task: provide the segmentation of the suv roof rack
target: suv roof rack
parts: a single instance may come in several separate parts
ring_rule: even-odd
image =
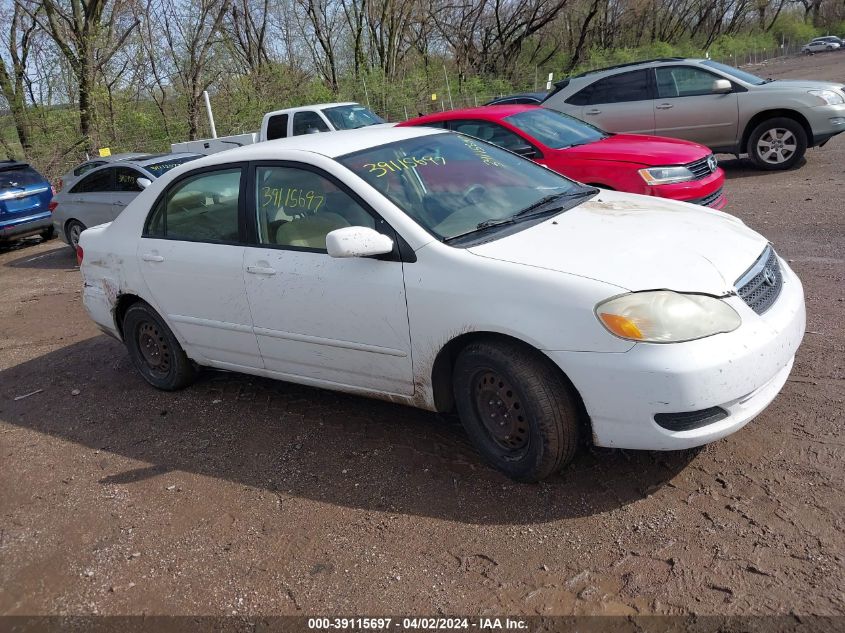
[[[679,57],[666,57],[664,58],[658,58],[642,60],[634,62],[629,62],[592,70],[584,72],[573,77],[575,78],[580,78],[591,74],[620,68],[658,62],[666,62],[681,61],[687,58]]]

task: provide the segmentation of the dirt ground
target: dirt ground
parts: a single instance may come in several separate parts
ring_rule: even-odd
[[[517,485],[483,465],[454,419],[395,405],[234,374],[205,372],[195,386],[178,393],[158,393],[140,379],[120,344],[100,334],[83,312],[76,258],[64,244],[34,240],[0,252],[0,614],[650,614],[845,614],[845,437],[845,254],[845,137],[809,152],[805,165],[788,173],[763,173],[726,156],[728,210],[771,239],[805,283],[809,327],[788,384],[768,410],[739,433],[696,452],[655,453],[597,449],[583,453],[563,473],[540,485]],[[759,74],[845,80],[845,53],[767,64]]]

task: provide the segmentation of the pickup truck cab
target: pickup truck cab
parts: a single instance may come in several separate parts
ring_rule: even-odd
[[[290,108],[269,112],[263,117],[260,135],[260,141],[272,140],[305,134],[330,131],[354,129],[384,123],[386,122],[363,105],[353,102],[342,102],[340,103],[327,103]]]

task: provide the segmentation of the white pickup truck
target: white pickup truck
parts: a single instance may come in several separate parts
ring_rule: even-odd
[[[373,125],[383,124],[386,122],[363,105],[353,102],[342,102],[311,105],[284,109],[270,112],[264,115],[260,132],[171,144],[171,152],[187,152],[210,154],[240,146],[297,135],[358,128]]]
[[[385,123],[385,121],[363,105],[353,102],[329,103],[290,108],[267,113],[263,118],[260,134],[260,140],[270,140],[311,133],[351,129]]]

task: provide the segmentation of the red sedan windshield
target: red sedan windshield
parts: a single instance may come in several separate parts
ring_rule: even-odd
[[[591,143],[607,137],[606,133],[601,130],[575,118],[543,107],[539,107],[522,111],[507,117],[504,120],[524,132],[549,148],[558,149]]]

